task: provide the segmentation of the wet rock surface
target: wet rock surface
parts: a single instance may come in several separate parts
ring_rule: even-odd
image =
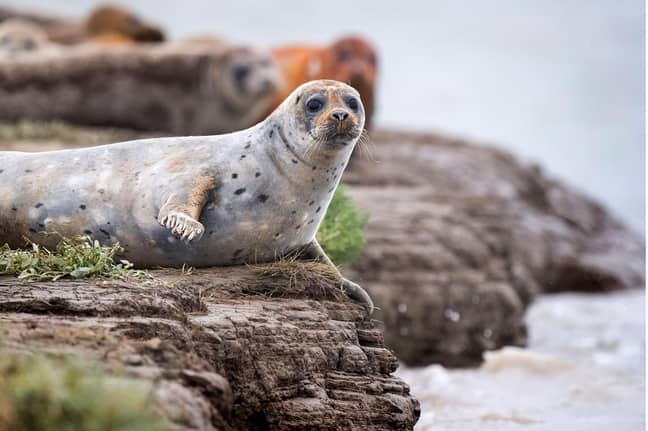
[[[605,291],[640,286],[644,283],[644,244],[642,238],[625,227],[600,205],[582,194],[545,176],[539,167],[525,165],[504,151],[429,134],[378,131],[372,134],[371,159],[358,149],[343,179],[350,187],[349,192],[360,207],[369,214],[366,252],[351,268],[350,274],[370,292],[380,310],[376,316],[385,322],[387,344],[396,351],[400,359],[411,365],[440,363],[451,366],[473,365],[481,361],[483,351],[507,345],[525,345],[526,330],[522,320],[526,306],[540,292],[569,291]]]
[[[173,430],[301,430],[306,429],[411,430],[419,415],[419,404],[409,393],[409,386],[392,375],[397,366],[397,358],[384,346],[382,334],[374,321],[367,319],[361,307],[341,296],[334,281],[310,277],[285,279],[280,275],[267,276],[250,268],[234,267],[226,269],[201,270],[185,276],[179,271],[151,270],[155,279],[150,282],[85,280],[30,283],[26,284],[12,277],[0,277],[0,322],[6,333],[2,348],[11,351],[76,354],[86,359],[103,363],[108,368],[151,382],[153,399],[158,412]],[[302,284],[298,289],[289,288],[290,283]]]

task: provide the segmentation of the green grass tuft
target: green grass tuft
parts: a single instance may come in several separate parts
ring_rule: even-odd
[[[161,431],[164,429],[149,408],[150,386],[141,381],[108,375],[97,368],[84,364],[77,359],[48,358],[42,355],[4,354],[0,358],[0,431],[30,431],[37,430],[60,431],[82,430],[105,431]]]
[[[346,186],[340,183],[335,192],[326,214],[318,230],[317,239],[319,243],[334,263],[338,264],[347,264],[358,258],[364,249],[365,241],[364,228],[368,219],[367,215],[359,212],[354,202],[345,194]]]
[[[146,279],[151,277],[145,272],[133,270],[130,262],[122,260],[118,263],[113,262],[115,255],[123,249],[117,243],[109,247],[100,245],[98,241],[94,240],[87,236],[80,236],[69,239],[62,237],[53,252],[32,242],[31,249],[23,250],[11,250],[7,244],[0,247],[0,275],[16,275],[21,279],[28,281],[40,281],[57,280],[63,277],[81,278],[86,277],[93,277],[115,279],[124,279],[131,278]]]

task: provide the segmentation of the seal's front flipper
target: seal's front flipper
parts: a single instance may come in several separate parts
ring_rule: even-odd
[[[211,176],[199,176],[190,182],[190,186],[186,192],[173,193],[162,207],[157,218],[160,225],[170,230],[172,234],[186,242],[196,241],[200,240],[204,233],[204,226],[198,221],[203,208],[207,202],[210,194],[215,188],[215,179]]]
[[[204,227],[200,222],[193,219],[188,215],[180,212],[167,210],[165,215],[158,218],[160,224],[168,229],[177,237],[186,242],[190,242],[195,239],[197,242],[201,238],[204,232]],[[162,215],[162,209],[159,214]]]
[[[373,302],[367,292],[357,284],[343,277],[335,265],[326,254],[316,240],[314,240],[301,250],[300,258],[314,260],[331,266],[336,272],[342,280],[342,290],[352,299],[362,304],[367,310],[369,315],[373,314],[374,307]]]

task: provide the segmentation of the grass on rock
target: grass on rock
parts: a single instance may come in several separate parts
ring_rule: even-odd
[[[19,278],[28,281],[54,281],[64,277],[78,278],[87,277],[93,277],[113,279],[125,279],[130,278],[145,279],[150,278],[145,271],[133,270],[130,262],[123,260],[116,263],[114,258],[122,249],[118,243],[111,246],[101,246],[98,241],[94,240],[87,236],[79,236],[72,238],[62,238],[53,251],[30,242],[31,249],[21,250],[11,250],[7,244],[0,247],[0,275],[15,275]]]
[[[353,200],[345,195],[346,185],[340,184],[334,194],[326,214],[320,226],[316,236],[319,243],[333,262],[339,265],[351,263],[362,254],[366,241],[364,231],[368,218],[366,214],[359,212]]]

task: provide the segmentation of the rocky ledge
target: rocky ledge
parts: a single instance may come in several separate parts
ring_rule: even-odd
[[[382,333],[374,321],[367,318],[361,307],[345,298],[339,291],[331,274],[317,264],[283,266],[238,267],[192,271],[189,275],[179,270],[154,270],[151,281],[78,280],[26,283],[12,277],[0,277],[0,324],[5,331],[2,347],[5,351],[78,355],[87,360],[100,362],[108,369],[151,383],[154,406],[170,428],[176,430],[410,430],[418,418],[419,406],[405,383],[392,375],[398,364],[395,355],[384,345]]]
[[[644,282],[644,240],[627,228],[602,206],[584,194],[546,176],[538,166],[524,164],[505,151],[436,135],[377,130],[371,134],[370,157],[359,147],[342,180],[351,185],[349,192],[359,206],[369,214],[366,253],[346,272],[368,289],[380,310],[376,316],[385,322],[387,345],[395,350],[399,358],[409,364],[441,363],[452,366],[473,365],[481,361],[483,352],[506,345],[525,345],[526,331],[523,321],[526,305],[540,292],[569,291],[604,291],[641,286]]]

